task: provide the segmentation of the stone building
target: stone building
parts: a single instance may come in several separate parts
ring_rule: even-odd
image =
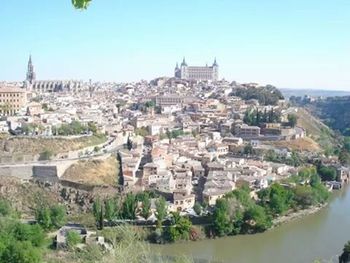
[[[217,81],[218,79],[218,72],[219,66],[215,58],[214,62],[212,66],[205,65],[207,66],[188,66],[184,57],[183,62],[182,62],[180,68],[177,63],[175,69],[175,77],[181,79],[191,80],[202,81]]]
[[[24,89],[16,87],[10,87],[4,86],[6,87],[0,87],[0,115],[3,116],[11,116],[15,115],[24,107],[25,107],[27,101],[26,92]]]

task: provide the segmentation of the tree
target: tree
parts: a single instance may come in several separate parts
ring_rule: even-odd
[[[202,206],[197,202],[196,202],[193,208],[194,210],[197,215],[201,215],[202,211]]]
[[[263,232],[272,226],[272,221],[271,219],[267,214],[264,208],[260,206],[256,205],[253,205],[244,212],[244,224],[243,229],[244,227],[244,232],[249,233]]]
[[[232,224],[228,211],[229,213],[228,201],[225,199],[218,199],[216,203],[215,208],[213,215],[213,227],[216,235],[221,236],[227,235],[231,233],[232,231]]]
[[[337,176],[337,172],[335,168],[334,167],[320,166],[318,170],[318,172],[321,177],[323,181],[332,181],[336,180]]]
[[[295,127],[297,123],[297,116],[294,114],[288,114],[287,119],[288,117],[288,123],[291,127]]]
[[[131,139],[129,138],[131,137],[128,137],[127,142],[127,148],[129,151],[133,148],[133,144]]]
[[[343,252],[339,258],[339,263],[349,263],[350,261],[350,241],[349,241],[344,245]]]
[[[99,229],[102,229],[103,227],[103,207],[100,198],[96,198],[94,201],[93,206],[93,214],[96,221],[96,224]]]
[[[35,217],[37,222],[42,228],[46,230],[50,230],[52,227],[51,213],[49,208],[47,207],[40,207],[36,210]]]
[[[244,151],[244,154],[248,155],[249,153],[249,155],[254,154],[254,149],[253,147],[250,143],[248,144],[244,147],[243,153]]]
[[[125,219],[135,219],[136,217],[135,213],[136,211],[136,200],[137,202],[135,195],[131,194],[133,193],[128,193],[123,203],[122,216]]]
[[[0,198],[0,216],[4,216],[4,217],[8,216],[12,213],[12,209],[10,204],[6,199],[2,198]]]
[[[50,208],[51,223],[54,228],[59,228],[65,225],[67,222],[66,213],[67,215],[65,207],[61,205],[55,205]]]
[[[191,221],[186,217],[182,217],[178,212],[173,212],[172,215],[172,219],[170,227],[168,229],[167,234],[169,241],[173,242],[181,239],[186,240],[188,240],[190,232],[192,225]]]
[[[165,218],[167,214],[166,199],[165,201],[164,197],[159,197],[155,204],[156,206],[156,213],[155,215],[157,219],[157,226],[159,229],[162,225],[162,223]]]
[[[141,202],[141,206],[142,204],[140,215],[147,220],[151,213],[150,211],[151,205],[151,201],[149,193],[145,192],[144,192],[137,194],[136,198],[137,200],[137,201]]]
[[[113,220],[117,215],[117,206],[115,200],[111,199],[107,199],[105,202],[105,211],[104,218],[106,218],[109,222]]]

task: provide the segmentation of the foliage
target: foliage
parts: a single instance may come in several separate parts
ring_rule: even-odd
[[[262,232],[268,229],[272,226],[272,221],[271,217],[269,217],[264,208],[258,205],[253,205],[246,210],[244,214],[243,220],[244,220],[243,228],[243,232],[246,233],[251,233]]]
[[[156,213],[155,215],[157,219],[157,227],[161,227],[162,223],[164,220],[167,214],[167,210],[166,201],[164,198],[165,197],[159,197],[155,204],[156,206]]]
[[[268,188],[261,190],[258,194],[259,197],[261,201],[261,204],[264,206],[275,216],[284,214],[290,207],[293,199],[293,195],[292,191],[280,185],[275,183],[276,184],[273,184]]]
[[[3,198],[0,198],[0,216],[6,217],[7,216],[11,215],[12,211],[12,209],[9,201]]]
[[[253,146],[249,143],[250,144],[245,145],[244,150],[243,148],[243,153],[247,155],[251,155],[255,153]]]
[[[339,263],[349,263],[350,261],[350,241],[349,241],[344,245],[343,252],[339,258]]]
[[[263,87],[254,88],[256,87],[244,87],[236,88],[231,94],[231,95],[240,97],[244,100],[257,99],[261,105],[277,105],[279,100],[284,98],[281,92],[275,87],[271,85],[267,85]]]
[[[81,243],[81,241],[82,241],[80,236],[76,231],[72,230],[70,231],[68,231],[66,235],[66,242],[67,246],[69,249],[73,249],[77,244]]]
[[[139,128],[136,128],[135,130],[135,134],[140,136],[145,137],[149,135],[150,134],[147,128],[143,127]]]
[[[113,199],[109,199],[105,200],[104,218],[108,220],[108,221],[112,221],[118,214],[117,204],[115,200]]]
[[[291,127],[295,127],[297,123],[297,116],[294,114],[288,114],[287,119],[288,117],[288,123]]]
[[[85,133],[83,132],[91,131],[96,133],[97,131],[96,125],[92,123],[92,122],[87,125],[89,126],[85,126],[83,125],[78,121],[72,121],[71,123],[67,124],[62,124],[61,126],[57,127],[53,127],[53,134],[58,135],[66,136],[71,135],[79,135]]]
[[[318,173],[324,182],[325,181],[332,181],[336,180],[337,176],[337,172],[335,168],[333,167],[329,167],[321,165],[322,166],[318,167]]]
[[[173,212],[172,215],[172,219],[170,227],[167,230],[167,232],[166,237],[167,235],[169,241],[173,242],[179,240],[188,240],[190,235],[190,232],[192,225],[191,221],[187,218],[182,216],[177,212]]]
[[[202,205],[201,207],[200,203],[196,202],[193,208],[195,212],[197,215],[201,215],[202,211]]]
[[[131,193],[128,193],[123,203],[122,212],[122,218],[125,219],[135,219],[136,217],[136,211],[137,203],[136,196]]]
[[[94,201],[93,206],[93,213],[96,223],[97,227],[100,229],[104,228],[103,227],[103,206],[101,201],[100,198],[96,198]]]
[[[40,206],[36,209],[35,216],[37,222],[43,229],[48,230],[57,229],[61,227],[66,224],[67,221],[66,216],[66,211],[64,206],[59,205],[55,205],[50,207],[46,206]]]
[[[39,160],[51,160],[52,156],[53,156],[53,152],[51,150],[45,149],[41,154],[40,152]]]
[[[216,204],[213,216],[213,228],[215,232],[216,235],[221,236],[228,235],[232,233],[232,227],[233,227],[231,219],[229,215],[229,204],[227,199],[218,199],[216,203]]]
[[[86,9],[91,1],[92,0],[72,0],[72,2],[73,6],[77,9]]]
[[[0,262],[19,263],[38,263],[42,261],[42,255],[43,247],[45,239],[45,235],[43,231],[39,225],[31,225],[23,224],[12,219],[6,218],[0,218]]]
[[[281,116],[280,112],[274,111],[272,108],[271,110],[267,112],[266,109],[264,112],[256,110],[248,109],[245,113],[243,121],[247,124],[249,125],[258,126],[262,124],[263,123],[276,123],[280,122],[281,118]]]
[[[141,212],[140,214],[143,218],[148,219],[151,213],[150,211],[151,205],[151,200],[148,192],[142,192],[136,196],[137,201],[141,202],[142,203]]]

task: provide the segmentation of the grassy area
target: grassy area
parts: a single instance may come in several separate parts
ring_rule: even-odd
[[[116,185],[118,182],[119,168],[119,164],[115,157],[109,157],[108,159],[102,160],[97,160],[79,161],[78,163],[74,164],[68,168],[62,177],[62,179],[86,184],[87,185],[101,185],[105,184],[112,185]]]

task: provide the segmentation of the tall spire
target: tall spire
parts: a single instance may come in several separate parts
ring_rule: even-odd
[[[181,66],[187,66],[187,64],[185,60],[185,57],[183,57],[183,62],[182,60]]]
[[[31,54],[29,57],[27,69],[26,80],[31,84],[32,84],[34,80],[35,82],[35,79],[36,75],[35,77],[34,67],[32,63],[32,61]]]
[[[213,65],[214,66],[218,67],[218,63],[217,62],[216,57],[215,57]]]

